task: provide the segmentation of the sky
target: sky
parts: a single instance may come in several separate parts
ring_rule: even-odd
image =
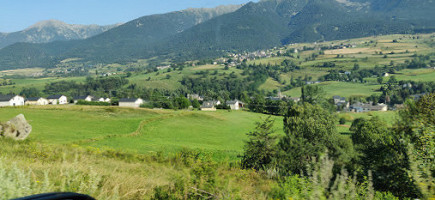
[[[91,24],[106,25],[126,22],[143,16],[181,10],[188,8],[215,7],[220,5],[237,4],[241,4],[249,2],[250,0],[0,0],[0,32],[13,32],[22,30],[40,21],[52,19],[63,21],[70,24]],[[259,0],[251,0],[255,2]]]

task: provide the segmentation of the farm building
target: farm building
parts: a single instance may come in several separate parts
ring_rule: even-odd
[[[111,101],[111,99],[110,98],[100,97],[95,97],[94,96],[93,101],[99,102],[103,102],[110,103]]]
[[[289,97],[291,98],[288,98],[296,103],[300,101],[300,97]]]
[[[24,105],[25,99],[24,101],[24,97],[17,95],[0,95],[0,107],[9,106],[20,106]]]
[[[54,105],[59,104],[59,105],[68,104],[67,97],[63,95],[52,95],[48,97],[47,98],[47,99],[49,103],[50,104]]]
[[[228,106],[230,106],[231,110],[239,110],[239,109],[244,107],[244,103],[238,100],[233,100],[235,101],[227,101],[226,104]]]
[[[386,111],[388,110],[388,106],[385,104],[381,104],[373,105],[370,103],[362,103],[358,102],[350,106],[350,110],[354,112],[362,112],[379,111]]]
[[[30,97],[32,98],[27,98],[25,102],[26,105],[48,105],[49,103],[49,102],[46,98],[38,97]]]
[[[347,102],[345,97],[341,97],[336,95],[337,96],[333,96],[333,100],[335,105],[339,107],[342,107],[349,108],[350,104],[348,101]]]
[[[89,95],[85,96],[77,96],[72,99],[74,99],[74,103],[76,103],[80,100],[88,101],[88,102],[92,101],[94,97],[93,97]]]
[[[130,107],[137,108],[145,102],[140,98],[136,98],[138,99],[134,98],[135,99],[129,98],[123,98],[119,100],[119,106],[122,107]]]
[[[213,101],[207,101],[203,103],[200,107],[201,110],[204,111],[216,111],[215,105]]]

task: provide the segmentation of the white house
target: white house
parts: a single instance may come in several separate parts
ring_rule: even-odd
[[[357,102],[350,107],[351,111],[356,112],[365,112],[376,111],[380,111],[384,112],[388,110],[388,106],[385,104],[381,104],[373,105],[370,103],[363,103]]]
[[[54,105],[59,104],[59,105],[68,104],[67,97],[63,95],[52,95],[48,97],[47,98],[47,99],[49,103],[50,104]]]
[[[119,106],[122,107],[130,107],[137,108],[144,103],[143,99],[139,98],[135,99],[127,98],[123,98],[119,100]]]
[[[25,99],[24,101],[24,97],[17,95],[0,95],[0,107],[9,106],[20,106],[24,105]]]
[[[89,95],[85,96],[78,96],[74,97],[74,103],[76,103],[80,100],[88,101],[88,102],[92,101],[94,97],[93,97]]]
[[[238,100],[233,100],[235,101],[227,101],[226,104],[228,106],[230,106],[231,110],[239,110],[239,109],[244,107],[244,103]]]
[[[214,103],[212,102],[214,101],[206,101],[208,102],[204,102],[200,107],[201,110],[204,111],[216,111],[216,108]]]
[[[103,102],[110,103],[111,101],[111,99],[110,98],[100,97],[94,97],[93,100],[99,102]]]
[[[31,98],[27,98],[25,102],[26,105],[48,105],[49,103],[50,102],[46,99],[41,97],[33,97]]]

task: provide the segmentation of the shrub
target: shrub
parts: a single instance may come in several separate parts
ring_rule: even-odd
[[[100,102],[92,101],[78,100],[76,104],[77,105],[86,105],[101,106],[110,106],[111,104],[107,102]]]

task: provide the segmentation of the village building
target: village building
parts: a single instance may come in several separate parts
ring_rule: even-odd
[[[25,102],[25,105],[48,105],[49,103],[49,102],[46,98],[38,97],[30,97],[32,98],[27,98]]]
[[[386,104],[382,104],[372,105],[372,103],[363,103],[359,102],[350,106],[350,110],[353,112],[358,112],[356,113],[362,112],[379,111],[386,111],[388,110],[388,106]]]
[[[233,100],[235,101],[227,101],[226,104],[228,106],[232,109],[230,110],[238,110],[244,107],[244,103],[238,100]]]
[[[204,102],[200,107],[200,110],[205,111],[216,111],[216,108],[214,103],[212,102],[214,101],[206,101],[208,102]]]
[[[0,95],[0,107],[9,106],[23,106],[25,104],[25,100],[24,97],[17,95]]]
[[[97,102],[103,102],[110,103],[111,101],[111,99],[110,98],[102,97],[94,97],[93,96],[92,101]]]
[[[128,107],[137,108],[144,103],[143,99],[139,98],[123,98],[119,100],[119,107]]]
[[[350,107],[350,103],[348,101],[347,102],[345,97],[341,97],[337,95],[335,96],[333,96],[333,100],[335,105],[340,108],[348,108]]]
[[[203,101],[205,99],[203,97],[198,94],[187,94],[187,98],[190,100],[195,100],[195,99],[199,101]]]
[[[301,100],[300,97],[290,97],[289,99],[295,102],[296,103],[300,101]]]
[[[170,65],[165,65],[167,66],[161,66],[155,67],[159,70],[162,70],[170,68]]]
[[[93,100],[94,97],[89,95],[85,96],[79,96],[73,97],[74,101],[74,103],[76,103],[80,100],[87,101],[89,102]]]
[[[47,99],[49,103],[49,104],[53,105],[57,105],[57,104],[61,105],[68,104],[68,101],[66,96],[62,95],[52,95],[48,97],[47,98]]]

